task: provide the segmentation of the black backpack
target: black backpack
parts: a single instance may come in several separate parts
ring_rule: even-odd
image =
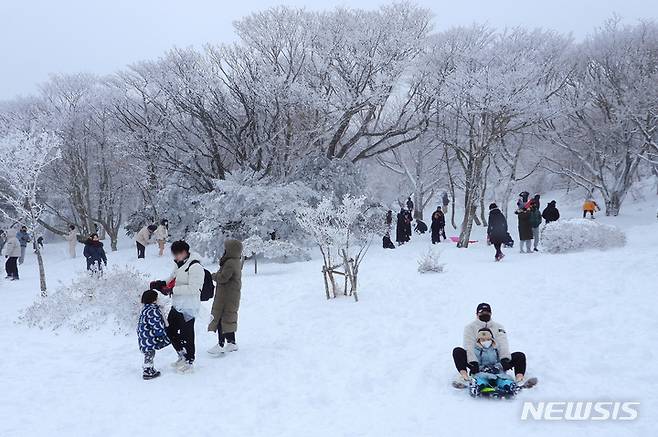
[[[215,286],[212,279],[212,274],[208,270],[204,268],[204,280],[200,295],[200,301],[207,301],[213,298],[214,294]],[[194,264],[200,264],[199,260],[193,260],[185,271],[189,272],[190,267]]]

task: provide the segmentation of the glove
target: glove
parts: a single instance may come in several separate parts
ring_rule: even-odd
[[[504,358],[500,360],[500,364],[502,365],[502,369],[506,371],[507,370],[511,369],[513,367],[510,359],[508,358]]]
[[[474,361],[470,362],[469,362],[467,366],[469,367],[471,374],[475,374],[479,372],[479,366],[478,362]]]

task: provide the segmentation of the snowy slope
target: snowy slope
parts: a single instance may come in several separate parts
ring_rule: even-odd
[[[658,222],[655,218],[655,205],[644,203],[613,220],[600,215],[598,220],[622,225],[627,231],[628,245],[621,249],[557,255],[538,254],[522,255],[511,249],[502,263],[493,263],[493,249],[480,242],[465,250],[441,243],[445,274],[418,275],[415,261],[428,245],[429,236],[415,237],[411,244],[388,252],[373,246],[362,268],[359,304],[346,299],[325,302],[318,260],[303,263],[260,265],[257,277],[248,263],[245,268],[238,340],[241,351],[215,360],[204,354],[216,338],[205,330],[209,310],[207,304],[196,326],[198,354],[194,375],[173,374],[168,365],[176,356],[171,348],[157,354],[156,365],[164,375],[155,381],[141,381],[141,357],[134,336],[114,336],[106,330],[82,334],[36,330],[15,323],[21,310],[38,298],[36,266],[32,255],[23,266],[19,283],[0,282],[0,330],[3,348],[0,406],[0,436],[48,435],[95,436],[157,435],[162,436],[301,436],[432,436],[443,435],[568,436],[653,436],[658,400],[656,383],[644,377],[658,357],[651,342],[656,320]],[[451,358],[452,347],[460,345],[463,326],[474,317],[474,308],[481,301],[492,303],[494,319],[506,325],[512,349],[527,352],[530,374],[540,377],[540,385],[509,402],[476,401],[449,386],[455,373]],[[640,400],[640,417],[636,422],[572,423],[523,422],[519,419],[522,400]],[[66,260],[63,244],[46,245],[46,260],[51,287],[82,269],[83,259]],[[171,261],[155,257],[151,246],[145,261],[137,263],[130,240],[121,251],[109,254],[111,263],[136,265],[156,278],[168,273]],[[578,215],[576,206],[562,216]]]

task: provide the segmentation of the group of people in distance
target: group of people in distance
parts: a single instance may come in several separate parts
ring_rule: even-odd
[[[166,242],[169,236],[168,226],[169,226],[168,220],[162,219],[159,225],[152,224],[142,227],[136,235],[135,239],[137,252],[137,258],[141,259],[145,258],[145,250],[148,245],[152,243],[158,243],[159,256],[163,256]]]
[[[195,337],[195,320],[199,313],[201,302],[208,287],[214,288],[214,297],[208,331],[217,333],[218,343],[207,352],[212,356],[219,356],[223,354],[237,351],[236,335],[241,292],[242,250],[242,242],[229,238],[225,243],[225,251],[219,262],[219,270],[211,275],[202,265],[200,256],[191,252],[188,244],[184,241],[176,241],[171,244],[171,251],[175,265],[173,272],[166,280],[151,281],[149,290],[143,291],[141,301],[142,305],[137,328],[138,344],[144,358],[142,378],[146,380],[156,378],[161,374],[154,366],[155,352],[171,344],[179,356],[172,366],[178,373],[191,373],[196,358]]]
[[[396,241],[398,245],[402,245],[410,241],[412,233],[412,225],[415,214],[414,203],[410,197],[408,197],[404,207],[401,208],[396,218]],[[438,206],[432,215],[431,232],[431,238],[432,244],[440,243],[442,237],[446,240],[445,229],[445,212],[450,201],[447,192],[444,192],[442,196],[442,206]],[[393,211],[388,209],[385,220],[387,230],[382,240],[382,246],[386,249],[393,249],[396,247],[390,238],[390,234],[393,223]],[[421,235],[428,231],[428,226],[417,216],[414,230]]]
[[[529,199],[529,193],[526,191],[520,193],[517,202],[517,209],[515,212],[518,218],[519,247],[520,253],[530,253],[539,251],[540,233],[540,227],[543,221],[547,223],[557,221],[560,217],[559,211],[556,206],[556,200],[550,202],[543,212],[540,212],[540,195],[538,194]],[[487,233],[487,238],[490,243],[494,245],[496,251],[495,256],[495,261],[500,261],[504,256],[502,250],[502,246],[513,247],[514,242],[508,231],[507,220],[500,210],[496,203],[489,204],[489,215]]]

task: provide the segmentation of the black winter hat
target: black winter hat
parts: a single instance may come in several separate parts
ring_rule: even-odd
[[[492,311],[491,306],[487,303],[481,303],[477,306],[476,313],[478,314],[481,312],[486,312],[484,311],[491,313]]]
[[[492,210],[498,208],[497,204],[495,203],[491,203],[489,206],[489,210]]]

